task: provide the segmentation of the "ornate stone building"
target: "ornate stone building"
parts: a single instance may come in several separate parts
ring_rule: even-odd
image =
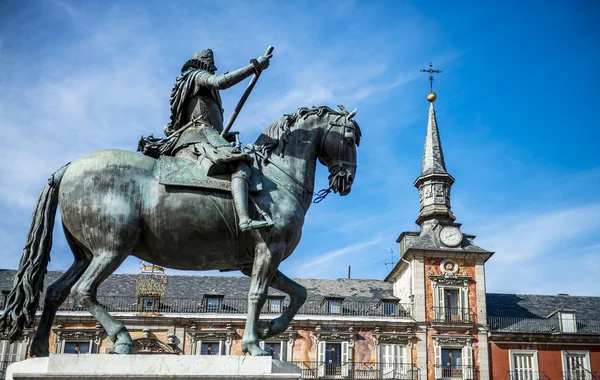
[[[308,299],[287,331],[260,344],[276,359],[295,362],[302,370],[303,378],[469,380],[473,379],[552,380],[599,380],[597,373],[600,369],[600,297],[547,296],[485,293],[485,265],[492,253],[474,244],[475,236],[462,231],[450,207],[450,191],[455,179],[446,170],[433,101],[431,94],[422,170],[414,184],[419,193],[420,209],[417,221],[418,232],[403,232],[398,239],[401,259],[384,280],[339,279],[335,280],[297,279],[308,291]],[[139,275],[116,274],[109,277],[99,288],[98,299],[112,314],[125,323],[135,341],[135,352],[141,354],[206,355],[241,355],[241,341],[247,307],[248,277],[170,276],[157,266],[144,265]],[[50,347],[51,353],[108,354],[113,348],[103,329],[75,300],[69,298],[59,310],[52,329]],[[33,327],[21,341],[10,344],[0,336],[0,371],[11,362],[26,359]],[[271,318],[286,308],[288,300],[283,293],[272,290],[263,310],[263,318]],[[5,298],[12,284],[13,270],[0,270],[0,289]],[[46,286],[58,279],[62,272],[48,272]],[[0,298],[0,308],[4,307],[5,299]]]

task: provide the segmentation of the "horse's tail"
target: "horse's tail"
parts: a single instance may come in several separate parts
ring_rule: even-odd
[[[60,182],[70,163],[61,168],[50,177],[40,196],[31,220],[26,244],[23,250],[18,270],[13,281],[13,287],[6,299],[4,311],[0,316],[0,332],[7,332],[10,343],[18,340],[22,335],[24,327],[30,327],[34,319],[47,270],[47,265],[50,260],[50,253],[52,245],[52,234],[58,201],[58,193]]]

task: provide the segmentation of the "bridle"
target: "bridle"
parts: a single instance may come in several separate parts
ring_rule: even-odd
[[[347,129],[352,131],[353,140],[357,135],[356,129],[353,125],[353,123],[348,123],[348,119],[347,116],[343,116],[344,124],[339,124],[330,121],[321,140],[320,148],[320,152],[324,151],[326,141],[329,133],[334,127],[340,129],[339,133],[342,137],[338,143],[337,156],[330,161],[328,167],[330,174],[328,178],[330,184],[328,188],[320,190],[312,203],[319,203],[332,191],[334,186],[346,175],[345,167],[357,167],[356,163],[343,160],[346,156],[346,149],[357,142],[355,140],[351,141],[345,137],[346,135]]]
[[[330,186],[317,192],[315,198],[311,203],[319,203],[332,191],[336,181],[347,175],[343,169],[346,167],[357,167],[356,163],[350,162],[343,159],[350,142],[345,138],[341,138],[338,146],[337,157],[330,162],[328,166],[329,172],[332,173],[333,168],[338,167],[338,170],[329,175],[329,180]],[[314,192],[306,187],[303,183],[290,174],[284,169],[268,158],[268,154],[252,148],[253,153],[259,156],[264,163],[274,166],[287,176],[303,190],[303,199],[306,194],[313,196]],[[340,128],[341,136],[344,137],[347,129],[352,130],[355,139],[357,134],[355,126],[349,126],[347,117],[344,117],[344,124],[340,124],[330,121],[321,139],[319,152],[323,151],[328,134],[334,128]],[[293,191],[271,179],[281,187],[287,190],[303,205],[303,200],[299,199]],[[354,140],[353,144],[357,143]]]

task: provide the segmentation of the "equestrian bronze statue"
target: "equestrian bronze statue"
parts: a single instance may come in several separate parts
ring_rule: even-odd
[[[13,342],[22,335],[23,329],[32,325],[39,302],[51,248],[55,214],[59,206],[65,236],[74,256],[74,263],[61,278],[46,289],[42,312],[31,346],[31,356],[47,356],[52,323],[58,308],[70,294],[98,320],[114,343],[114,353],[132,354],[133,342],[125,326],[108,313],[96,298],[96,289],[130,255],[161,266],[183,270],[239,270],[251,278],[248,300],[248,313],[242,344],[243,351],[252,355],[268,355],[259,346],[259,339],[266,339],[284,331],[306,299],[306,289],[277,270],[280,263],[291,255],[299,242],[306,213],[312,202],[317,160],[329,168],[329,190],[346,196],[351,190],[356,170],[356,149],[360,142],[361,131],[354,119],[355,111],[348,112],[340,105],[338,111],[325,106],[300,109],[279,119],[265,129],[253,145],[242,146],[235,135],[219,136],[223,128],[223,112],[218,90],[227,88],[254,74],[255,78],[269,66],[270,54],[260,57],[244,68],[216,76],[212,51],[205,50],[195,55],[184,66],[171,96],[171,120],[165,129],[166,136],[161,139],[149,137],[139,142],[143,154],[119,150],[106,150],[90,153],[63,167],[53,174],[41,194],[31,222],[27,240],[13,286],[0,319],[0,327]],[[270,286],[289,295],[290,303],[280,316],[270,321],[258,320]]]

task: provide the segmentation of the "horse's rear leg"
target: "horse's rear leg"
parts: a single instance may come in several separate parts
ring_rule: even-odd
[[[97,301],[97,288],[107,277],[115,271],[128,255],[129,253],[109,251],[94,251],[94,256],[89,266],[81,278],[74,286],[71,291],[71,295],[77,299],[97,320],[105,329],[115,346],[114,351],[119,354],[131,354],[133,351],[133,342],[124,325],[111,316]]]
[[[30,351],[30,356],[41,357],[49,355],[49,338],[52,324],[56,313],[61,304],[65,301],[73,285],[81,276],[90,263],[90,258],[86,255],[84,251],[74,240],[68,230],[63,226],[67,241],[73,253],[75,261],[69,269],[55,282],[46,289],[45,297],[42,314],[31,344]]]

